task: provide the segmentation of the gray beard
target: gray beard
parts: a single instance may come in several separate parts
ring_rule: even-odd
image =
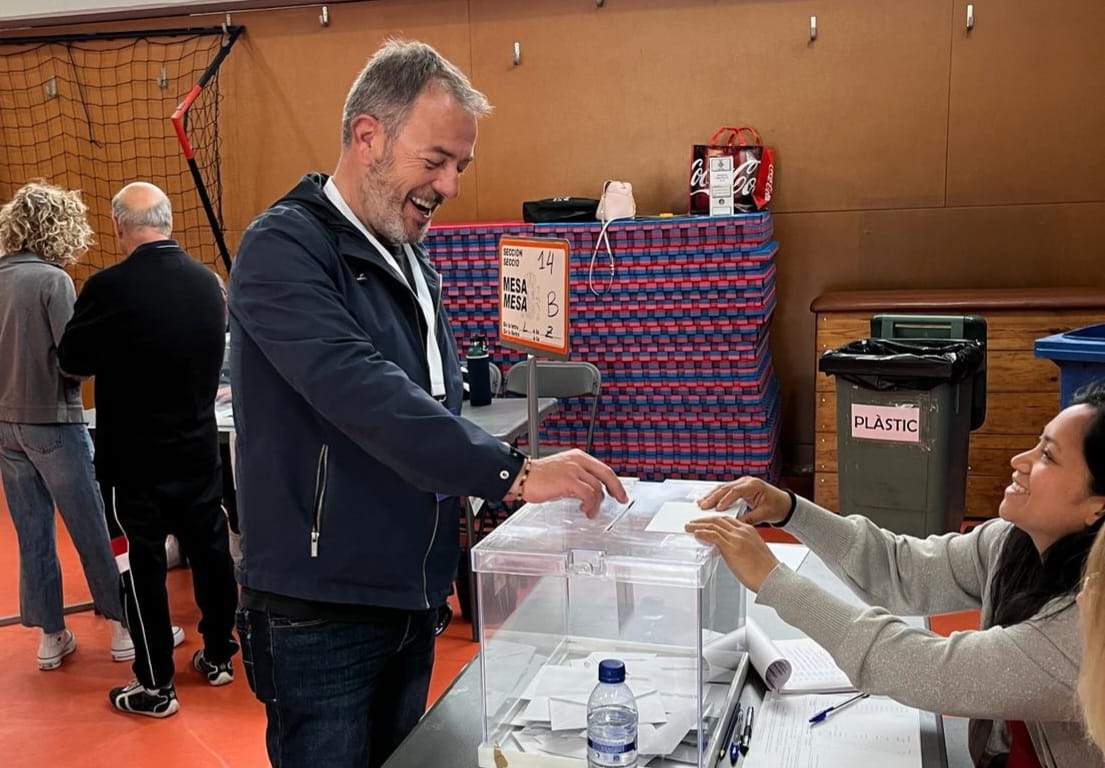
[[[390,152],[377,162],[364,188],[363,200],[366,211],[372,211],[381,215],[381,219],[373,222],[371,227],[378,238],[387,245],[398,246],[412,241],[405,231],[402,214],[405,203],[405,196],[394,199],[390,197],[390,191],[387,185],[387,173],[393,166],[393,158]],[[421,242],[421,236],[414,242]]]

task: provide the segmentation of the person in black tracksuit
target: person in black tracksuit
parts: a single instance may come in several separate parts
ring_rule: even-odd
[[[204,646],[193,658],[193,666],[215,686],[232,681],[230,659],[239,648],[232,635],[237,598],[225,518],[221,505],[222,484],[214,403],[223,356],[226,309],[217,277],[171,239],[171,208],[165,193],[149,183],[128,184],[112,201],[113,229],[125,260],[88,278],[59,346],[60,367],[69,375],[94,376],[97,417],[96,467],[123,582],[128,622],[135,643],[134,683],[111,690],[110,699],[119,711],[165,718],[180,709],[173,685],[173,642],[166,588],[165,536],[175,534],[190,563]]]

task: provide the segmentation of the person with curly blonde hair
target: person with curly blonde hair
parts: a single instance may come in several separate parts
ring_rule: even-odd
[[[0,476],[17,537],[20,557],[20,612],[23,625],[42,629],[36,658],[40,670],[58,669],[64,657],[76,650],[76,639],[64,622],[61,572],[56,553],[54,508],[56,504],[78,553],[97,609],[114,622],[112,652],[117,661],[133,655],[133,644],[120,623],[124,619],[118,571],[110,547],[101,497],[93,473],[91,440],[85,423],[79,381],[61,374],[57,348],[76,299],[73,281],[62,267],[75,261],[94,241],[86,216],[87,209],[78,192],[65,190],[39,180],[21,186],[12,200],[0,209],[0,350]]]
[[[1087,560],[1082,588],[1077,598],[1079,606],[1083,633],[1083,656],[1079,682],[1079,693],[1088,733],[1100,747],[1105,748],[1105,602],[1102,598],[1102,576],[1105,571],[1105,533],[1098,533]]]

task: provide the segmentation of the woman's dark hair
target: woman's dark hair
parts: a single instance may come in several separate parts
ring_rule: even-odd
[[[1096,535],[1105,520],[1102,515],[1087,529],[1063,537],[1054,543],[1041,556],[1028,534],[1016,527],[1010,529],[1003,546],[991,588],[994,599],[993,625],[1008,626],[1022,622],[1037,614],[1048,601],[1067,595],[1072,599],[1081,582],[1083,566]],[[1076,392],[1069,405],[1087,404],[1093,407],[1093,413],[1087,425],[1083,441],[1083,453],[1091,476],[1089,492],[1094,495],[1105,495],[1105,381],[1098,381],[1085,386]]]

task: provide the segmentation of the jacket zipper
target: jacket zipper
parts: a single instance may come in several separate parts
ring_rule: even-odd
[[[314,509],[313,522],[310,537],[310,558],[318,558],[318,545],[320,536],[322,517],[325,500],[328,470],[328,444],[323,444],[320,451],[316,473],[316,480],[314,498]]]
[[[439,523],[440,503],[435,497],[435,512],[434,525],[429,544],[423,559],[422,568],[422,575],[424,602],[424,608],[428,609],[431,607],[428,596],[426,565],[428,561],[430,553],[434,544]]]

